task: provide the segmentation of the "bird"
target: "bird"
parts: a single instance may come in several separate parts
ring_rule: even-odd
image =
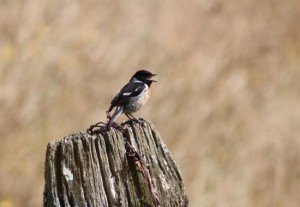
[[[140,122],[131,114],[141,109],[145,105],[149,98],[151,93],[150,87],[153,82],[157,82],[155,80],[151,80],[152,77],[157,75],[150,72],[146,70],[139,70],[133,75],[129,81],[115,96],[112,100],[110,108],[106,111],[108,120],[106,127],[108,131],[116,119],[119,115],[124,114],[131,120],[136,120],[134,121]],[[114,113],[110,117],[110,112],[116,107]]]

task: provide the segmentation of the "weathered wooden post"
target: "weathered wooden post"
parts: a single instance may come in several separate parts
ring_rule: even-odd
[[[143,124],[131,124],[124,130],[118,130],[104,131],[96,135],[91,136],[90,134],[81,132],[72,134],[59,141],[51,141],[47,147],[45,166],[45,174],[44,207],[51,207],[84,206],[95,207],[107,206],[110,207],[140,207],[156,206],[167,207],[184,207],[188,206],[188,198],[184,191],[183,182],[179,171],[166,146],[162,141],[159,134],[155,128],[151,123],[145,121]]]

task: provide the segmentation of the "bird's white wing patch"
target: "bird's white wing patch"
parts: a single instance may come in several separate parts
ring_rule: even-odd
[[[135,91],[125,92],[123,94],[123,96],[129,96],[133,93],[139,90],[139,87],[134,90]]]
[[[126,92],[128,93],[123,93],[124,96],[128,96],[132,94],[132,92]]]

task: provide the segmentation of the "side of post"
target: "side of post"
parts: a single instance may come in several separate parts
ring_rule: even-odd
[[[125,131],[113,130],[92,136],[86,133],[75,133],[70,135],[59,141],[53,141],[48,144],[47,148],[45,166],[45,175],[44,206],[110,206],[133,206],[131,207],[144,206],[183,207],[188,206],[188,199],[185,193],[181,176],[178,168],[155,128],[151,123],[146,122],[142,124],[134,124],[129,126]]]

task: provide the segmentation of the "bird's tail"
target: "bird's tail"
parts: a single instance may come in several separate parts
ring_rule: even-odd
[[[123,107],[119,106],[118,106],[112,116],[110,117],[108,122],[106,126],[108,131],[109,129],[110,131],[111,126],[115,120],[119,115],[123,113]]]

